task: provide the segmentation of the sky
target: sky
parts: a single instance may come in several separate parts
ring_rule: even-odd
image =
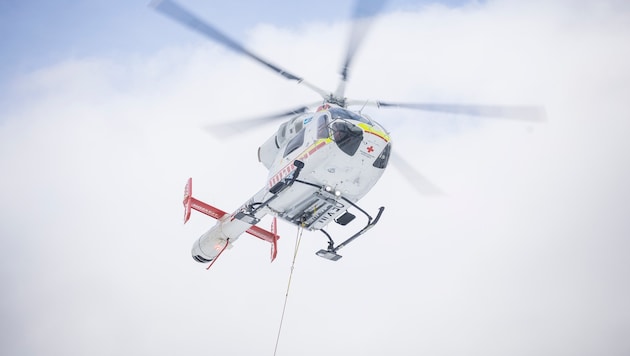
[[[382,355],[630,355],[630,239],[630,145],[626,137],[630,129],[630,7],[623,1],[528,1],[499,0],[482,2],[389,2],[358,51],[346,93],[350,98],[408,101],[543,105],[548,116],[544,124],[409,111],[366,108],[365,112],[389,130],[395,150],[445,193],[439,197],[422,196],[392,164],[360,205],[371,214],[386,206],[380,224],[342,250],[343,259],[334,263],[314,255],[327,244],[322,233],[304,232],[297,255],[277,355]],[[269,244],[245,235],[208,271],[189,256],[192,243],[215,222],[197,213],[183,226],[182,195],[187,178],[193,176],[195,197],[232,212],[265,184],[267,172],[257,160],[256,149],[277,130],[273,123],[226,140],[205,132],[204,125],[276,112],[318,99],[315,94],[181,27],[140,2],[67,0],[58,3],[5,1],[0,4],[2,67],[0,74],[0,270],[0,353],[6,355],[72,355],[273,354],[298,230],[281,222],[278,259],[269,264]],[[211,1],[182,0],[182,4],[232,35],[258,54],[324,88],[335,89],[345,45],[352,2],[301,3],[277,0],[262,8],[253,1],[241,6]],[[329,229],[338,241],[354,232],[334,225]]]

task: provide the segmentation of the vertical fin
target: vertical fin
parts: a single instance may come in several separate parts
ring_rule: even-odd
[[[189,220],[191,215],[192,197],[192,178],[189,178],[185,187],[184,195],[183,204],[185,208],[184,219],[184,223],[185,223]]]
[[[271,226],[271,231],[273,235],[273,238],[271,246],[271,261],[272,263],[275,259],[277,255],[277,242],[278,238],[277,231],[277,219],[274,215]]]

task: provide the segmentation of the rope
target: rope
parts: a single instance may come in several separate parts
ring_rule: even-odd
[[[293,259],[291,267],[285,296],[284,305],[282,311],[276,342],[274,350],[274,356],[276,356],[278,346],[285,313],[290,287],[296,259],[301,239],[303,230],[303,226],[298,226],[296,241],[296,246],[295,244]]]

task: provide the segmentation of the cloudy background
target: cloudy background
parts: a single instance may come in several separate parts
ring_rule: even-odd
[[[326,244],[322,234],[305,232],[300,246],[277,355],[626,355],[630,354],[630,220],[630,145],[627,137],[630,132],[630,7],[623,1],[506,1],[433,3],[392,0],[371,31],[356,60],[347,94],[353,99],[545,105],[549,120],[536,124],[399,110],[365,110],[390,130],[396,150],[446,193],[437,199],[421,196],[392,166],[361,204],[368,212],[387,207],[377,227],[342,251],[343,259],[334,263],[313,255]],[[182,191],[187,178],[193,176],[195,196],[231,212],[264,184],[267,172],[256,160],[256,147],[275,131],[275,123],[224,141],[200,129],[203,125],[274,112],[318,99],[316,95],[184,29],[137,1],[86,2],[75,0],[58,3],[4,1],[0,7],[2,66],[0,73],[0,282],[0,353],[4,355],[74,355],[273,354],[297,232],[295,227],[281,223],[278,260],[269,265],[269,245],[246,235],[208,271],[189,256],[192,242],[215,222],[199,214],[182,226]],[[183,3],[261,55],[324,88],[334,89],[345,44],[352,2],[300,4],[288,1],[242,5],[190,0]],[[339,241],[351,231],[331,227]]]

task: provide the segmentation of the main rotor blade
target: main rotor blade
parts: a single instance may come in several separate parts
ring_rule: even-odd
[[[334,97],[342,99],[346,89],[346,85],[350,72],[350,68],[355,55],[358,49],[373,23],[376,15],[380,13],[387,0],[357,0],[352,17],[352,28],[350,32],[350,36],[346,52],[346,56],[341,67],[341,78]]]
[[[399,155],[392,150],[390,154],[390,159],[392,162],[398,169],[406,180],[410,182],[417,192],[426,196],[441,196],[445,195],[440,188],[439,188],[418,172],[415,168]]]
[[[275,72],[290,80],[294,80],[305,85],[320,94],[324,98],[328,97],[329,93],[306,81],[302,78],[287,71],[263,59],[207,23],[173,1],[167,0],[154,0],[149,4],[164,15],[190,28],[238,53],[246,56],[256,61]]]
[[[264,124],[290,116],[295,116],[303,113],[309,111],[309,106],[302,106],[283,112],[269,115],[255,118],[240,120],[224,123],[210,125],[204,126],[205,129],[214,135],[221,138],[235,135],[235,134],[254,129]]]
[[[359,47],[363,41],[372,24],[375,17],[382,9],[387,0],[357,0],[352,18],[353,23],[345,57],[341,70],[341,80],[334,94],[336,98],[342,99],[345,91],[346,82],[347,83],[352,62]]]
[[[395,103],[389,102],[377,101],[372,103],[379,107],[386,107],[403,108],[427,111],[458,114],[492,118],[503,118],[530,121],[546,121],[546,115],[544,107],[536,106],[512,106],[490,105],[456,104],[424,103]],[[366,104],[364,102],[356,101],[356,103]]]

